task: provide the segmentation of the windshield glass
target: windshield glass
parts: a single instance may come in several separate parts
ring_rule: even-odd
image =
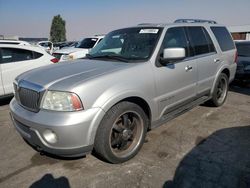
[[[121,58],[129,60],[144,60],[149,58],[152,54],[162,30],[162,28],[147,28],[130,28],[118,30],[112,32],[107,35],[96,47],[92,49],[89,55],[93,58],[103,57],[106,58],[113,58],[111,57]]]
[[[86,38],[84,39],[77,44],[76,47],[77,48],[87,48],[85,49],[93,48],[93,47],[96,43],[98,39],[96,38]]]
[[[238,51],[238,55],[241,56],[250,57],[250,43],[248,44],[241,43],[243,44],[239,43],[236,43],[237,51]]]

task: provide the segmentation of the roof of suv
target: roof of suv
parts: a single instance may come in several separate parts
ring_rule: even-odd
[[[158,27],[175,26],[208,26],[206,25],[213,26],[223,26],[212,20],[193,19],[179,19],[177,20],[172,23],[142,23],[137,25],[136,27]]]
[[[143,24],[139,24],[136,26],[134,27],[159,27],[163,28],[161,27],[172,26],[224,26],[219,24],[203,23],[141,23]]]

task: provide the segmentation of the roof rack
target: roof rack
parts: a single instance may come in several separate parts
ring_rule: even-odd
[[[212,20],[208,20],[198,19],[178,19],[173,22],[175,23],[204,23],[217,24],[217,22]]]
[[[142,23],[138,24],[138,26],[143,25],[152,25],[154,23]]]

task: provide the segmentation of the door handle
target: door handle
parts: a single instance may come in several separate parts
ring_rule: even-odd
[[[219,57],[218,59],[217,57],[215,60],[214,58],[214,63],[219,63],[220,61]]]
[[[188,72],[188,71],[192,71],[192,66],[189,66],[189,65],[185,67],[185,71]]]

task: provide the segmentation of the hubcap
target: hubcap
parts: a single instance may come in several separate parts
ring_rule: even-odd
[[[227,82],[225,78],[221,78],[221,79],[218,84],[217,89],[217,94],[216,92],[217,96],[217,99],[219,103],[222,103],[224,100],[226,96],[227,90]]]
[[[143,132],[143,122],[141,117],[137,112],[133,111],[127,111],[119,116],[114,123],[110,134],[110,147],[114,155],[118,157],[126,157],[133,153],[138,147],[142,138]]]

